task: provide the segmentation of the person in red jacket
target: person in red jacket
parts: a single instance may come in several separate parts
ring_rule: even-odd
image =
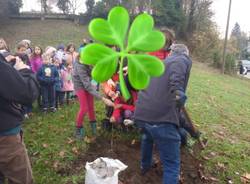
[[[164,47],[163,48],[159,50],[154,52],[150,52],[149,54],[153,56],[155,56],[160,59],[163,60],[164,60],[169,56],[171,49],[170,50],[171,45],[175,42],[175,38],[174,33],[173,31],[165,28],[165,29],[160,30],[165,34],[166,39],[166,43]]]

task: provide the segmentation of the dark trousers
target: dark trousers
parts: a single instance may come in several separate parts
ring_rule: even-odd
[[[64,103],[64,99],[65,93],[62,91],[56,91],[56,104],[55,105],[57,109],[59,107],[57,106],[62,106]]]
[[[55,107],[55,86],[53,85],[49,85],[45,86],[41,86],[41,90],[42,102],[43,105],[42,105],[44,109],[47,108],[51,108]]]
[[[72,99],[72,94],[71,96],[72,91],[67,91],[63,92],[66,94],[66,100],[67,106],[69,103],[70,99]]]
[[[0,173],[0,184],[4,184],[4,177],[2,173]]]

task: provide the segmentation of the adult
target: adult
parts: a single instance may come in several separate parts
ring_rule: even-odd
[[[161,49],[157,51],[153,52],[150,52],[149,54],[157,57],[162,60],[165,60],[170,54],[171,49],[170,49],[172,44],[174,44],[175,40],[175,35],[173,31],[169,29],[165,28],[162,28],[161,31],[165,34],[166,40],[165,46]]]
[[[185,94],[192,62],[189,56],[189,52],[186,46],[182,44],[173,44],[171,47],[171,55],[164,61],[165,67],[165,73],[160,77],[156,78],[152,78],[148,88],[139,92],[135,113],[135,122],[142,130],[141,153],[141,170],[144,175],[152,166],[152,152],[153,144],[155,143],[159,151],[161,161],[163,165],[163,184],[174,184],[178,183],[180,167],[180,141],[181,139],[178,131],[179,125],[179,114],[180,110],[184,105],[187,98]]]
[[[23,116],[21,107],[20,103],[25,105],[30,104],[37,98],[38,94],[38,85],[36,79],[34,75],[27,65],[23,63],[19,57],[8,56],[6,59],[0,54],[0,105],[0,115],[1,119],[0,124],[0,172],[10,183],[15,184],[32,184],[33,180],[31,167],[26,148],[23,142],[23,138],[21,129],[21,125],[23,120]],[[7,64],[7,60],[16,63],[13,65]]]

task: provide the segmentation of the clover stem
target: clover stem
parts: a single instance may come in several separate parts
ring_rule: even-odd
[[[126,101],[127,100],[130,99],[131,96],[128,90],[124,79],[123,72],[123,66],[124,56],[121,56],[120,64],[119,69],[119,78],[120,84],[122,95]]]

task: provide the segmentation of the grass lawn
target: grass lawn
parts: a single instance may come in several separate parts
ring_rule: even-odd
[[[242,79],[225,75],[221,75],[217,72],[199,63],[194,63],[190,80],[188,91],[188,100],[187,107],[193,119],[203,134],[208,140],[208,145],[202,153],[201,158],[206,159],[205,164],[207,171],[220,180],[218,183],[227,183],[230,179],[236,184],[240,183],[240,176],[246,173],[250,173],[250,80]],[[63,174],[76,159],[80,154],[85,152],[89,146],[83,142],[76,142],[73,137],[75,116],[78,108],[78,104],[73,104],[65,107],[53,114],[44,115],[38,112],[30,120],[26,121],[24,126],[25,134],[25,141],[32,163],[33,171],[36,183],[41,184],[48,183],[53,184],[62,183],[78,183],[83,181],[84,175],[84,171],[74,172],[74,174]],[[44,46],[51,45],[55,46],[60,43],[74,42],[78,45],[83,37],[87,35],[85,26],[76,26],[72,23],[64,21],[57,22],[55,21],[17,21],[13,20],[8,23],[10,25],[0,26],[0,37],[4,37],[10,43],[13,49],[16,41],[26,38],[31,39],[34,44],[38,44]],[[100,121],[104,116],[104,110],[103,105],[97,102],[96,107],[97,120]]]

